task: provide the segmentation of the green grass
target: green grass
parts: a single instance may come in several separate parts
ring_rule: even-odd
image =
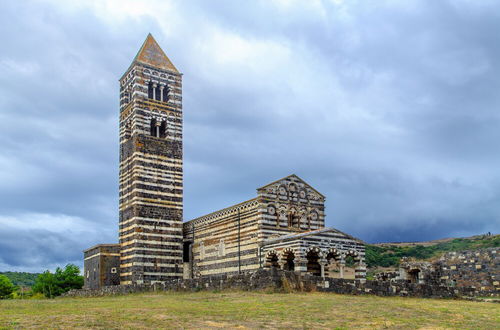
[[[453,300],[341,295],[322,293],[294,293],[290,294],[245,292],[199,292],[195,293],[174,293],[140,294],[110,297],[88,298],[62,298],[51,300],[8,300],[0,301],[0,328],[134,328],[263,328],[370,328],[445,328],[490,329],[497,328],[500,323],[500,304]]]

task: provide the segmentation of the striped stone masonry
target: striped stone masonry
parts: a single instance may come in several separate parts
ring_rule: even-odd
[[[366,274],[364,242],[332,228],[325,228],[324,196],[294,174],[284,178],[257,189],[257,198],[220,210],[184,223],[184,278],[197,278],[202,276],[226,274],[236,274],[261,268],[277,268],[313,274],[319,276],[341,278],[364,279]]]
[[[183,162],[182,139],[182,87],[181,76],[150,34],[129,68],[120,80],[120,169],[119,212],[120,276],[121,284],[136,284],[160,282],[173,277],[182,277],[182,228],[183,206]]]

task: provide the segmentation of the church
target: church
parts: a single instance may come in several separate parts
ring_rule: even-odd
[[[365,280],[365,249],[362,241],[333,228],[325,227],[325,196],[294,174],[257,188],[255,197],[243,202],[188,221],[183,220],[183,137],[182,76],[151,35],[149,34],[129,67],[120,79],[119,135],[120,143],[119,194],[119,244],[99,244],[84,251],[84,288],[93,289],[111,285],[152,284],[173,279],[185,279],[224,274],[236,274],[274,267],[318,276]]]

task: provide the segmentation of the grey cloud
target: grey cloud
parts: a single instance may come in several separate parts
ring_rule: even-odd
[[[70,227],[64,235],[53,229],[30,229],[29,218],[23,228],[12,227],[0,233],[0,268],[42,270],[53,265],[80,260],[82,249],[99,242],[116,242],[118,166],[118,78],[125,71],[147,33],[151,31],[184,76],[185,220],[253,197],[257,187],[294,172],[327,195],[327,224],[369,241],[420,240],[497,231],[500,226],[498,152],[495,144],[499,137],[499,67],[498,4],[469,2],[417,1],[397,4],[382,1],[369,5],[361,1],[323,2],[282,6],[277,2],[192,1],[172,3],[168,17],[161,11],[113,20],[117,12],[101,14],[84,2],[74,5],[40,1],[2,4],[0,71],[0,180],[0,216],[19,217],[27,213],[61,215],[81,219],[90,229],[84,234]],[[10,237],[22,237],[23,247]],[[237,46],[250,52],[246,57]]]

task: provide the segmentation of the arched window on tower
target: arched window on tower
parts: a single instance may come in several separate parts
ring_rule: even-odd
[[[164,138],[166,137],[166,122],[164,119],[161,123],[159,130],[159,137]]]
[[[151,99],[153,98],[153,83],[151,82],[149,82],[148,87],[148,98]]]
[[[156,119],[154,118],[151,119],[151,123],[150,132],[151,136],[155,136],[156,138],[157,134],[157,130]]]
[[[154,97],[155,95],[155,100],[160,101],[161,93],[160,85],[158,84],[157,83],[155,90]]]
[[[162,98],[164,102],[168,102],[168,94],[169,90],[168,86],[165,86],[163,89],[163,93],[162,97],[164,98]]]

